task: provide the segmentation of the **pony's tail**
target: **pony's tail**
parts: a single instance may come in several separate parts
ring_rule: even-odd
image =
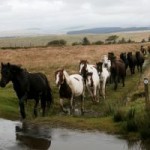
[[[49,109],[50,107],[53,103],[54,102],[53,99],[52,90],[46,77],[47,88],[46,95],[45,100],[46,98],[46,104]]]

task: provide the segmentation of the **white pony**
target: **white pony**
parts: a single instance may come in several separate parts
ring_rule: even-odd
[[[85,89],[83,77],[81,75],[77,74],[70,75],[63,69],[56,71],[55,75],[56,83],[56,84],[59,88],[60,104],[63,111],[66,112],[68,111],[63,107],[63,99],[65,98],[70,99],[70,112],[74,111],[75,107],[74,97],[79,97],[80,95],[81,99],[81,114],[85,113],[84,112],[84,93]]]
[[[106,68],[104,64],[102,63],[104,62],[98,62],[97,64],[96,62],[96,67],[99,74],[100,80],[101,89],[103,98],[105,99],[106,85],[107,80],[110,76],[110,71],[109,73],[108,68]]]
[[[100,81],[98,73],[96,69],[96,67],[97,66],[88,64],[87,60],[82,60],[80,61],[79,72],[83,77],[87,88],[92,97],[93,102],[99,102],[99,98],[97,101],[97,89],[98,91],[100,96],[100,84],[99,80]]]
[[[103,67],[103,68],[107,68],[107,69],[109,73],[109,83],[111,83],[111,59],[110,61],[107,55],[103,55],[102,59]],[[100,62],[101,62],[101,61],[100,60]]]
[[[103,67],[107,68],[110,73],[111,65],[111,61],[109,60],[107,55],[103,55],[102,61],[103,63]]]

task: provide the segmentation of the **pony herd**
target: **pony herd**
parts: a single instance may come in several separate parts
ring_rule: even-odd
[[[55,72],[55,82],[58,87],[60,100],[60,104],[62,111],[68,113],[73,114],[75,110],[75,98],[80,96],[81,102],[81,114],[84,114],[84,101],[86,88],[90,95],[93,103],[98,103],[101,96],[105,99],[106,95],[106,84],[114,83],[114,90],[117,90],[118,84],[122,80],[122,86],[125,86],[126,71],[129,67],[131,75],[135,73],[135,67],[137,66],[138,71],[142,72],[142,67],[144,62],[144,58],[141,52],[137,51],[134,55],[132,52],[125,53],[121,53],[119,60],[112,51],[107,54],[109,55],[103,55],[101,60],[95,64],[91,64],[86,60],[81,60],[79,64],[79,73],[75,74],[69,75],[65,69],[60,69]],[[29,99],[35,99],[34,111],[34,115],[37,116],[37,107],[40,101],[42,110],[43,117],[45,114],[46,106],[50,106],[53,102],[52,90],[45,75],[41,73],[29,73],[26,69],[22,69],[20,66],[8,63],[6,64],[1,63],[1,77],[0,86],[5,87],[8,82],[12,81],[14,89],[16,93],[19,100],[20,113],[23,120],[26,116],[25,112],[24,103]],[[69,110],[64,107],[63,102],[64,99],[69,99],[70,104],[70,108]]]
[[[136,65],[137,67],[138,72],[142,72],[142,69],[144,61],[144,57],[140,51],[138,51],[134,54],[131,52],[126,53],[122,53],[120,54],[120,58],[118,60],[117,58],[113,52],[109,52],[108,55],[103,55],[101,60],[98,62],[94,64],[88,64],[90,63],[86,60],[80,60],[79,67],[79,74],[75,74],[69,75],[65,69],[61,69],[56,71],[55,74],[55,80],[56,84],[59,88],[60,103],[61,107],[64,112],[68,112],[68,110],[64,108],[63,103],[63,99],[65,98],[70,100],[70,108],[69,113],[74,113],[75,109],[75,98],[80,96],[81,100],[81,114],[84,114],[84,102],[85,92],[86,88],[91,97],[92,102],[95,103],[99,103],[100,97],[101,96],[102,96],[104,100],[106,96],[106,84],[110,83],[114,83],[114,90],[117,90],[118,84],[122,80],[122,84],[123,88],[125,86],[125,82],[126,72],[129,67],[131,74],[131,75],[135,73],[135,69]]]

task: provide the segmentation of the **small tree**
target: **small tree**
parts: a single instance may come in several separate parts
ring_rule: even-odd
[[[124,37],[117,43],[126,43],[126,41]]]
[[[141,42],[144,43],[146,42],[145,39],[142,39]]]
[[[68,43],[64,40],[63,39],[59,40],[54,40],[47,43],[47,46],[63,46],[67,44]]]
[[[104,44],[104,42],[99,40],[99,41],[94,42],[91,44],[96,45],[100,45]]]
[[[132,42],[131,39],[128,39],[127,43],[131,43]]]
[[[87,37],[84,37],[82,43],[82,45],[90,45],[90,42]]]

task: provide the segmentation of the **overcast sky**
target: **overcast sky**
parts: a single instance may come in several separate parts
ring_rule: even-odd
[[[100,27],[120,27],[143,26],[150,26],[150,0],[0,0],[0,31],[4,31],[17,30],[39,28],[43,30],[48,30],[52,33],[60,33],[68,30],[85,28]]]

